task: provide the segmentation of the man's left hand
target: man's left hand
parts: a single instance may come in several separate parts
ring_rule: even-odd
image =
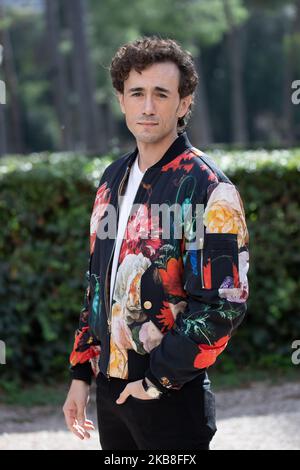
[[[128,383],[124,389],[121,393],[116,401],[117,404],[122,404],[127,400],[128,396],[132,395],[133,397],[144,400],[153,400],[145,391],[142,384],[142,380],[132,382]]]

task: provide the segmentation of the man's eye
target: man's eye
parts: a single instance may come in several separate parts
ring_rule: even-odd
[[[139,96],[142,94],[140,92],[136,92],[131,95],[133,96]]]
[[[167,98],[167,96],[163,94],[159,94],[159,96],[163,98]]]

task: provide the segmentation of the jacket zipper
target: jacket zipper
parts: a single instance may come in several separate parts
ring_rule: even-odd
[[[107,296],[108,289],[107,280],[111,262],[112,258],[115,248],[117,236],[115,239],[113,247],[108,264],[108,265],[105,278],[105,301],[107,316],[108,333],[110,336],[111,330],[111,314],[108,302],[108,294]],[[123,186],[124,182],[127,177],[129,170],[130,172],[130,167],[127,166],[125,174],[122,180],[119,185],[118,192],[117,216],[117,229],[118,227],[119,205],[120,190]],[[107,371],[107,375],[106,373],[108,380],[110,377],[108,371],[110,362],[108,361]]]
[[[201,265],[200,263],[201,277],[201,282],[202,288],[204,288],[203,275],[203,243],[204,245],[203,240],[203,238],[200,238],[200,261]]]

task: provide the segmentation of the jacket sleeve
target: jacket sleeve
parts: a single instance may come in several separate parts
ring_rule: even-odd
[[[110,200],[110,192],[105,181],[106,170],[104,172],[99,183],[97,191],[91,216],[90,233],[90,246],[89,269],[86,273],[87,286],[85,290],[83,303],[80,314],[78,328],[75,332],[74,345],[69,359],[70,365],[70,370],[72,379],[79,379],[91,384],[92,377],[98,373],[98,361],[101,349],[99,340],[96,339],[89,326],[90,282],[90,276],[91,260],[93,255],[98,223],[106,207]]]
[[[196,196],[191,198],[192,213],[195,220],[196,206],[202,205],[201,216],[197,216],[203,223],[203,235],[195,239],[195,243],[183,243],[181,253],[183,265],[183,283],[186,296],[186,306],[183,312],[178,314],[172,327],[164,336],[160,344],[150,352],[150,366],[145,375],[152,382],[163,392],[166,388],[180,389],[184,383],[190,381],[214,363],[219,355],[226,347],[235,330],[243,320],[247,309],[248,287],[247,273],[249,266],[249,237],[246,224],[243,204],[237,188],[230,182],[215,181],[208,184],[203,196]]]
[[[94,361],[98,359],[100,352],[100,344],[92,334],[88,325],[89,305],[89,270],[86,274],[88,282],[84,295],[83,305],[80,313],[78,329],[75,331],[75,335],[73,347],[69,360],[70,362],[71,379],[79,379],[91,384],[93,373],[95,374],[95,370],[96,363]]]

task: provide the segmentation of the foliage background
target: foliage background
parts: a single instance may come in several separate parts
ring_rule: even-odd
[[[82,155],[64,154],[43,154],[24,158],[10,157],[3,159],[0,168],[0,213],[2,225],[0,240],[1,261],[0,266],[0,337],[5,339],[7,347],[7,366],[2,368],[1,380],[41,382],[66,377],[68,366],[68,357],[72,347],[73,333],[77,326],[85,283],[84,273],[88,265],[88,241],[89,219],[96,185],[103,170],[112,158],[88,158]],[[300,240],[299,217],[299,190],[300,148],[292,151],[244,151],[226,152],[213,149],[210,154],[239,188],[244,202],[250,238],[251,265],[249,274],[250,292],[247,317],[218,363],[221,371],[231,371],[246,364],[260,368],[291,367],[291,343],[300,326],[299,306],[299,244]]]
[[[6,104],[0,106],[0,336],[6,343],[6,366],[0,365],[0,385],[8,390],[12,384],[55,381],[68,378],[68,359],[83,297],[88,256],[89,219],[96,187],[104,167],[135,145],[117,105],[108,70],[111,58],[120,45],[139,36],[155,34],[176,39],[193,54],[200,79],[193,116],[188,127],[188,134],[193,145],[207,152],[239,187],[244,203],[250,235],[250,293],[247,318],[214,369],[227,374],[249,365],[255,370],[281,368],[291,371],[291,343],[300,336],[299,281],[299,233],[300,105],[292,105],[292,82],[300,79],[300,0],[101,0],[0,0],[0,79],[6,84]]]

